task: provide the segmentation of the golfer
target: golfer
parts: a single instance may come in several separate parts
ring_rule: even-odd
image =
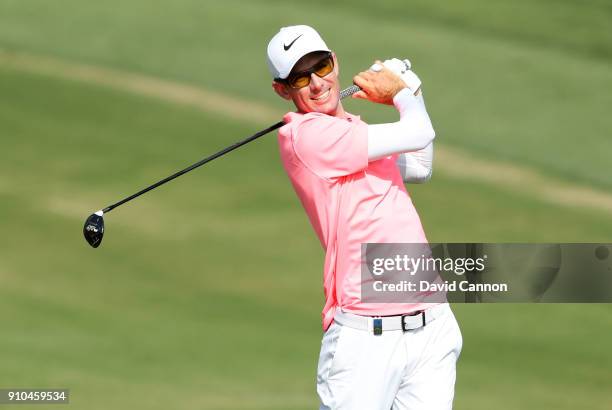
[[[324,272],[323,276],[325,303],[322,314],[324,331],[317,372],[317,390],[320,400],[320,409],[374,410],[405,409],[451,409],[454,393],[455,367],[462,345],[461,333],[448,303],[365,303],[361,301],[361,243],[427,243],[419,217],[403,182],[425,182],[431,177],[434,131],[425,108],[418,77],[411,71],[408,62],[395,59],[379,62],[352,79],[362,90],[353,96],[381,104],[394,105],[401,117],[394,123],[369,125],[356,116],[345,111],[340,100],[339,67],[337,57],[313,28],[302,25],[282,28],[270,41],[267,49],[268,65],[274,79],[272,86],[277,94],[295,105],[296,111],[287,113],[278,136],[281,159],[288,176],[325,251]]]

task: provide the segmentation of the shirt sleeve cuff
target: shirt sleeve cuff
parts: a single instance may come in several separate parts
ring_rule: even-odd
[[[406,87],[400,91],[395,95],[393,99],[393,103],[400,113],[403,113],[412,106],[417,105],[418,102],[412,91]]]

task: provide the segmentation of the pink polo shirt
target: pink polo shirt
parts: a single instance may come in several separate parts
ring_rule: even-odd
[[[279,130],[279,145],[282,162],[292,184],[325,251],[324,278],[325,305],[322,312],[324,329],[329,328],[337,308],[359,315],[382,316],[409,313],[432,306],[421,303],[362,303],[360,299],[361,289],[361,243],[427,243],[420,219],[407,192],[396,164],[397,154],[368,163],[368,145],[367,125],[359,117],[350,114],[344,119],[317,113],[302,114],[291,112],[284,116],[285,125]]]

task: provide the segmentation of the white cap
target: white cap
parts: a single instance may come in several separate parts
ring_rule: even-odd
[[[296,25],[298,26],[283,27],[270,41],[267,48],[268,66],[273,77],[283,79],[287,78],[293,67],[304,55],[317,51],[331,51],[316,30],[311,27],[304,25]]]

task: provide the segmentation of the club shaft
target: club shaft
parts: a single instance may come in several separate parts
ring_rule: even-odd
[[[223,149],[193,164],[188,167],[177,172],[141,190],[101,210],[103,213],[107,213],[123,204],[132,200],[168,182],[209,162],[232,151],[281,127],[285,124],[282,120],[260,131],[249,137]],[[341,99],[345,98],[360,90],[360,88],[355,85],[353,85],[341,91],[340,96]]]
[[[174,179],[217,158],[246,144],[284,125],[284,121],[280,121],[265,129],[260,131],[255,134],[224,149],[216,153],[193,164],[186,168],[175,173],[137,192],[103,209],[103,213],[106,213],[123,204]]]

